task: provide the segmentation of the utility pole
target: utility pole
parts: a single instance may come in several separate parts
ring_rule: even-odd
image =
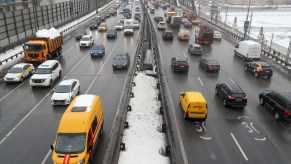
[[[253,13],[252,11],[250,18],[250,21],[248,29],[248,35],[250,36],[251,27],[252,23]]]
[[[225,20],[224,24],[226,24],[224,26],[226,27],[227,18],[228,8],[228,3],[227,6],[225,16]]]
[[[286,62],[288,63],[290,57],[289,57],[291,49],[291,37],[290,39],[289,46],[287,51]]]
[[[249,26],[248,15],[249,17],[249,12],[251,1],[252,0],[249,0],[248,9],[247,13],[246,20],[244,23],[244,39],[246,39],[247,35],[247,31]]]
[[[270,53],[272,45],[273,37],[274,33],[272,33],[272,35],[269,48],[268,52]]]

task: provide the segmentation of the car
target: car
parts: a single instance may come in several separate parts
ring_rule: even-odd
[[[122,23],[117,23],[115,27],[115,30],[122,30],[124,26],[123,25]]]
[[[79,93],[80,89],[80,84],[79,80],[75,79],[67,79],[62,81],[55,87],[54,92],[51,98],[51,104],[54,105],[66,105],[70,104],[74,97]]]
[[[161,15],[157,14],[156,14],[154,18],[155,21],[158,22],[163,21],[163,17]]]
[[[138,7],[135,7],[135,12],[140,12],[141,11],[140,7],[136,6]]]
[[[181,23],[183,24],[189,20],[186,18],[182,18],[182,22]]]
[[[88,35],[87,34],[86,30],[80,30],[78,31],[77,31],[75,36],[76,40],[80,40],[84,35]]]
[[[278,91],[270,90],[263,90],[259,95],[259,101],[260,105],[261,105],[268,109],[274,114],[274,118],[277,120],[291,121],[291,93],[289,92]]]
[[[187,58],[183,57],[175,57],[171,58],[171,67],[174,73],[175,72],[184,72],[188,73],[189,68],[189,64],[188,63]]]
[[[123,8],[119,8],[118,11],[119,14],[123,14]]]
[[[192,29],[192,23],[190,21],[186,21],[184,24],[184,28],[187,29]]]
[[[164,31],[162,35],[162,39],[165,40],[173,40],[173,32],[171,31]]]
[[[181,40],[185,41],[189,41],[190,37],[190,33],[189,30],[181,28],[178,33],[178,39]]]
[[[116,31],[111,29],[112,30],[108,30],[106,34],[107,39],[113,38],[116,39],[117,37],[117,32]]]
[[[220,69],[220,65],[218,61],[214,58],[201,58],[199,61],[199,66],[205,70],[205,71],[212,72],[218,72]]]
[[[109,10],[110,15],[117,15],[117,13],[116,9],[112,8]]]
[[[272,68],[268,63],[260,61],[256,61],[258,62],[249,62],[245,64],[244,69],[245,71],[249,71],[253,73],[254,73],[255,77],[261,77],[266,76],[267,78],[271,78],[273,74],[273,72]]]
[[[98,30],[99,31],[107,31],[107,26],[105,22],[103,22],[99,25]]]
[[[105,54],[105,46],[101,43],[96,43],[91,49],[90,51],[91,57],[103,57]]]
[[[153,7],[150,8],[150,13],[153,14],[155,13],[155,11]]]
[[[167,10],[167,8],[166,4],[161,4],[161,8],[164,10]]]
[[[222,34],[218,31],[214,31],[213,38],[213,39],[220,40],[222,39]]]
[[[202,49],[201,45],[197,44],[193,43],[195,44],[189,44],[188,47],[188,53],[191,55],[195,54],[202,55]]]
[[[139,21],[135,20],[133,23],[134,29],[139,29],[140,28],[140,24]]]
[[[157,29],[160,30],[166,30],[166,23],[162,21],[160,21],[157,26]]]
[[[107,18],[111,18],[109,17],[111,16],[109,12],[105,12],[101,14],[101,18],[103,14],[103,17]]]
[[[31,87],[42,86],[52,86],[54,81],[55,81],[62,76],[62,68],[58,60],[48,60],[39,65],[35,71],[35,72],[31,77],[29,82]]]
[[[246,106],[247,104],[248,99],[245,93],[238,84],[230,83],[220,83],[216,85],[215,90],[215,94],[221,98],[222,98],[224,107],[225,106],[238,107],[242,108]]]
[[[113,70],[118,69],[127,69],[129,67],[130,63],[130,58],[129,53],[125,52],[118,52],[113,59],[112,66],[113,66]]]
[[[98,25],[103,21],[105,20],[102,20],[101,16],[95,16],[92,20],[92,21],[96,21],[98,24]]]
[[[94,40],[92,36],[93,35],[86,35],[82,37],[79,43],[80,48],[85,47],[92,47],[90,46],[94,45]]]
[[[89,28],[92,29],[97,29],[99,24],[98,23],[97,21],[91,21],[89,25]]]
[[[15,65],[9,69],[7,74],[4,77],[4,81],[7,83],[23,82],[25,78],[26,78],[34,73],[34,69],[35,69],[33,65],[29,63],[20,63]]]
[[[106,19],[106,14],[102,14],[100,15],[101,21],[102,22],[104,22]]]
[[[134,17],[135,20],[140,21],[141,21],[141,13],[139,12],[135,12]]]
[[[123,24],[124,26],[124,20],[128,19],[124,17],[125,18],[120,18],[119,23]]]

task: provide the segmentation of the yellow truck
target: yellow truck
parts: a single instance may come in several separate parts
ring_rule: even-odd
[[[56,29],[52,28],[48,30],[45,29],[37,31],[36,36],[31,38],[30,39],[30,40],[23,45],[24,52],[26,61],[29,62],[35,63],[36,62],[43,62],[54,57],[61,55],[62,51],[63,36],[62,36]]]
[[[177,16],[177,13],[175,12],[167,12],[166,15],[166,21],[167,23],[171,23],[172,18],[173,16]]]

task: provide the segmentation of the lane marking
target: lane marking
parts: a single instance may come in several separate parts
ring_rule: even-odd
[[[212,137],[206,137],[200,136],[201,139],[208,140],[212,139]]]
[[[255,138],[254,139],[258,141],[265,141],[266,139],[266,137],[265,137],[261,139]]]
[[[202,86],[204,86],[204,85],[201,79],[199,78],[201,77],[197,77]]]
[[[228,77],[230,81],[234,84],[236,83],[229,77]]]
[[[254,128],[253,123],[252,121],[250,124],[250,125],[253,129],[255,131],[258,133],[261,133],[256,129]]]
[[[41,163],[41,164],[45,164],[46,161],[50,154],[51,154],[52,150],[49,150],[49,151],[46,155],[42,162]]]
[[[244,118],[250,119],[249,118],[248,116],[240,116],[237,118],[238,120]]]
[[[111,51],[109,55],[104,62],[101,67],[100,70],[99,70],[94,78],[86,91],[85,94],[89,93],[87,92],[89,91],[96,80],[98,76],[103,69],[103,68],[107,62],[110,57],[117,46],[121,39],[118,40],[118,41]]]
[[[232,133],[230,133],[237,146],[241,152],[244,157],[247,162],[248,160],[248,159],[241,147],[235,137]]]
[[[187,56],[185,52],[183,53],[185,57],[186,59],[187,57]]]

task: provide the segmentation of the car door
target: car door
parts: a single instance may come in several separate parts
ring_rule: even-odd
[[[58,74],[57,70],[58,64],[59,63],[57,63],[53,65],[52,70],[53,74],[52,72],[52,79],[55,80],[57,78]]]
[[[205,59],[201,59],[201,67],[204,68],[205,68]]]
[[[29,74],[29,70],[28,69],[30,65],[25,65],[23,68],[23,77],[27,77]]]
[[[272,111],[274,111],[274,108],[275,104],[274,100],[276,96],[274,93],[269,93],[268,95],[267,93],[265,100],[264,98],[266,106]]]

